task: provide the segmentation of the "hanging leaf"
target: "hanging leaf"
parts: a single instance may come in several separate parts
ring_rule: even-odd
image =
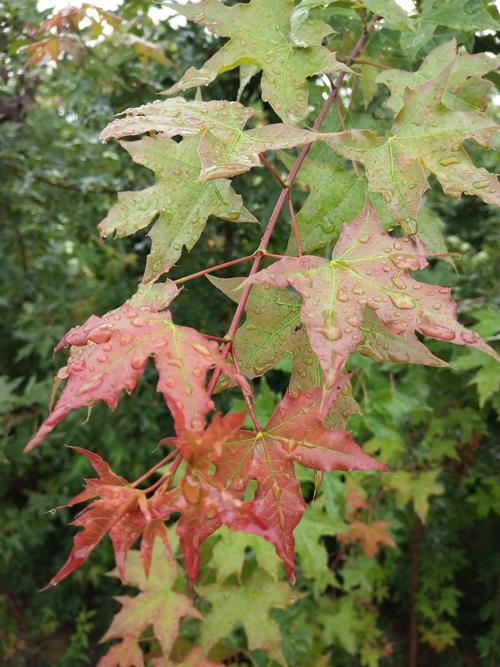
[[[143,633],[151,627],[165,657],[168,658],[179,633],[181,619],[189,617],[199,619],[201,615],[187,596],[173,590],[180,573],[175,560],[166,558],[161,546],[157,541],[154,548],[150,576],[146,579],[138,551],[130,551],[127,557],[125,568],[125,584],[139,588],[139,593],[135,596],[121,596],[117,598],[122,606],[101,641],[106,642],[113,639],[120,639],[121,643],[113,645],[106,656],[102,658],[96,667],[121,667],[120,660],[122,656],[132,658],[137,661],[137,667],[143,664],[139,659],[140,648],[138,643]],[[133,653],[127,654],[132,649]]]
[[[354,441],[350,433],[340,430],[328,430],[323,426],[322,417],[328,412],[348,378],[346,377],[325,397],[320,387],[294,397],[286,394],[262,432],[240,431],[237,437],[224,445],[224,453],[216,463],[217,471],[222,474],[228,488],[243,490],[251,479],[257,479],[257,489],[253,503],[255,513],[268,528],[269,535],[262,535],[275,544],[278,554],[285,564],[285,569],[290,579],[294,581],[294,544],[293,531],[304,513],[304,503],[294,469],[293,460],[316,470],[385,470],[384,466],[365,454]]]
[[[114,120],[103,131],[100,136],[103,141],[154,132],[167,137],[201,135],[199,150],[202,168],[200,174],[201,179],[215,179],[238,175],[261,165],[259,155],[265,151],[291,148],[323,138],[322,134],[292,127],[279,123],[243,131],[245,124],[256,113],[237,102],[217,101],[206,102],[198,101],[187,101],[180,97],[167,100],[160,100],[135,108],[128,109],[123,112],[124,118]]]
[[[151,240],[151,250],[148,256],[143,280],[147,283],[157,279],[163,273],[169,271],[181,256],[183,245],[190,251],[198,240],[210,215],[237,222],[258,222],[255,218],[243,205],[242,198],[234,192],[229,181],[223,178],[206,182],[198,180],[201,165],[198,153],[199,138],[187,138],[179,143],[162,136],[154,138],[146,137],[134,142],[121,142],[134,161],[153,170],[157,177],[155,185],[139,192],[122,192],[118,194],[118,202],[99,225],[100,234],[105,237],[114,234],[120,238],[134,233],[146,226],[158,215],[149,233]]]
[[[477,110],[457,111],[449,109],[442,101],[448,86],[451,74],[457,62],[456,50],[449,45],[447,57],[443,59],[439,73],[427,81],[404,91],[404,106],[396,117],[390,137],[379,136],[368,130],[353,130],[332,136],[328,143],[342,156],[360,162],[365,167],[370,189],[383,194],[386,205],[392,217],[410,231],[414,231],[423,193],[429,188],[427,173],[432,172],[441,184],[445,193],[451,197],[460,197],[462,193],[478,196],[487,203],[500,205],[500,187],[496,176],[483,168],[477,168],[462,145],[465,140],[473,139],[483,147],[491,147],[498,128],[494,121]]]
[[[307,78],[317,74],[331,73],[348,69],[336,60],[335,55],[321,45],[322,39],[333,31],[328,25],[320,21],[309,21],[305,31],[291,33],[291,19],[294,8],[294,0],[253,0],[249,3],[228,7],[218,0],[204,0],[196,4],[171,4],[167,5],[190,19],[207,27],[211,32],[230,39],[217,53],[208,60],[200,70],[191,67],[184,75],[167,93],[173,93],[211,83],[221,73],[245,64],[255,65],[262,70],[262,96],[285,122],[296,123],[308,112],[308,89]]]
[[[125,561],[127,553],[142,534],[141,555],[146,576],[149,574],[153,544],[156,536],[160,538],[168,556],[170,552],[167,530],[156,509],[160,495],[163,513],[171,500],[169,495],[160,490],[148,500],[144,492],[131,486],[126,480],[114,474],[108,464],[96,454],[77,447],[72,448],[88,459],[98,474],[98,479],[86,480],[85,490],[69,501],[64,507],[70,507],[88,500],[93,500],[71,524],[83,529],[74,536],[73,546],[67,561],[46,586],[48,588],[57,584],[82,565],[99,542],[108,534],[113,544],[115,559],[121,578],[125,582]]]
[[[424,269],[427,265],[425,247],[409,238],[395,239],[385,233],[372,206],[368,204],[359,216],[344,227],[330,261],[314,256],[283,259],[247,280],[250,284],[280,287],[292,286],[304,298],[301,316],[308,333],[311,344],[321,363],[328,386],[332,386],[340,374],[350,354],[362,339],[361,327],[365,310],[369,308],[391,333],[404,339],[396,352],[408,362],[413,354],[414,339],[408,337],[415,331],[430,337],[477,348],[497,358],[495,351],[476,334],[459,324],[456,319],[456,304],[451,300],[451,289],[418,282],[410,276],[410,270]],[[375,337],[368,343],[375,350]],[[429,364],[433,359],[425,354]],[[421,359],[422,350],[417,348]]]
[[[100,400],[105,401],[112,410],[116,409],[123,388],[131,394],[145,369],[148,360],[152,355],[159,375],[158,389],[162,394],[173,415],[177,429],[203,430],[206,415],[214,406],[205,386],[206,375],[211,368],[223,368],[225,373],[237,381],[241,380],[221,357],[216,343],[208,340],[194,329],[175,325],[168,311],[158,312],[151,308],[136,308],[127,303],[101,317],[92,315],[84,325],[75,327],[68,332],[56,347],[55,351],[71,346],[69,364],[58,372],[58,379],[67,379],[67,383],[56,405],[25,449],[29,451],[38,445],[71,410],[90,405]]]

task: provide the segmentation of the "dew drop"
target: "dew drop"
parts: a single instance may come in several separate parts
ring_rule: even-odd
[[[406,285],[399,274],[396,273],[396,274],[392,276],[391,281],[394,285],[397,288],[402,290],[406,289]]]
[[[210,351],[206,346],[199,344],[195,343],[194,342],[193,347],[196,351],[205,356],[210,356]]]
[[[478,189],[482,189],[487,187],[489,185],[489,181],[487,180],[479,180],[481,181],[477,181],[473,182],[473,186]]]
[[[367,244],[371,237],[367,234],[366,234],[359,236],[358,241],[363,244]]]
[[[344,302],[344,303],[349,301],[349,295],[345,289],[339,289],[337,293],[337,299],[342,302]]]
[[[463,333],[462,334],[462,339],[464,343],[472,345],[473,344],[477,342],[478,338],[479,338],[477,334],[472,332],[465,332]]]
[[[121,336],[120,341],[120,345],[125,347],[131,344],[135,337],[132,333],[126,333]]]
[[[104,354],[101,354],[97,356],[97,361],[100,363],[104,363],[108,361],[108,356]]]
[[[79,359],[75,361],[70,365],[70,370],[76,372],[80,372],[84,370],[86,366],[86,362],[82,359]]]
[[[364,294],[364,290],[359,286],[355,286],[353,290],[353,293],[357,295],[362,295]]]
[[[89,340],[97,344],[106,343],[110,341],[113,330],[107,325],[98,328],[91,332],[89,336],[88,335]]]
[[[451,341],[455,339],[456,334],[453,330],[441,325],[431,322],[424,322],[420,325],[419,329],[424,335],[438,339]]]
[[[458,158],[450,156],[451,157],[445,157],[439,160],[439,163],[443,166],[448,166],[456,164],[457,164],[461,161]]]
[[[408,295],[402,294],[394,294],[390,293],[389,297],[396,307],[402,309],[411,309],[415,308],[415,303],[412,297]]]
[[[131,366],[136,370],[138,370],[142,368],[147,358],[148,357],[142,354],[139,354],[132,357],[131,362]]]

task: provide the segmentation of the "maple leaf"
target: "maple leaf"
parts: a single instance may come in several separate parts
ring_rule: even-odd
[[[322,39],[333,31],[328,25],[320,21],[308,21],[307,31],[291,33],[291,19],[294,8],[294,0],[253,0],[249,3],[228,7],[218,0],[203,0],[199,3],[183,5],[166,4],[191,20],[206,26],[212,33],[230,38],[219,51],[206,62],[200,70],[191,67],[167,93],[172,93],[211,83],[221,73],[235,68],[243,64],[251,64],[262,70],[262,98],[271,105],[280,118],[291,123],[299,121],[308,111],[308,89],[307,78],[317,74],[330,73],[341,70],[350,70],[337,61],[334,54],[321,45]]]
[[[370,558],[377,554],[381,544],[388,546],[395,547],[395,543],[387,531],[389,523],[385,521],[374,521],[370,523],[366,523],[358,519],[354,519],[351,523],[349,529],[337,536],[340,541],[350,543],[358,540],[362,542],[364,554]]]
[[[130,301],[101,317],[93,315],[81,326],[76,326],[67,333],[56,347],[55,352],[66,346],[72,346],[68,365],[59,371],[58,378],[68,380],[56,405],[25,449],[29,451],[38,445],[70,411],[103,400],[113,411],[118,403],[122,389],[131,394],[143,372],[150,356],[154,356],[154,362],[159,374],[158,390],[162,393],[174,417],[177,429],[189,428],[203,430],[206,415],[214,406],[205,386],[206,376],[210,369],[219,367],[234,378],[234,372],[223,360],[214,341],[209,341],[194,329],[175,325],[168,311],[157,312],[158,292],[152,292],[156,301],[151,307],[134,307]]]
[[[243,205],[242,198],[233,191],[229,180],[219,179],[206,182],[198,180],[201,164],[198,153],[199,137],[187,138],[178,143],[167,137],[155,137],[145,137],[135,142],[120,142],[135,162],[153,170],[157,177],[155,185],[138,192],[122,192],[118,194],[118,201],[98,227],[102,236],[115,235],[120,238],[134,233],[146,226],[159,214],[149,233],[152,245],[147,260],[143,281],[147,283],[157,279],[163,272],[167,272],[181,256],[183,245],[190,251],[198,240],[210,215],[237,222],[258,222],[255,218]]]
[[[138,654],[136,646],[144,631],[151,627],[164,655],[168,658],[179,632],[180,621],[184,618],[189,617],[197,619],[201,618],[200,614],[188,597],[172,590],[180,573],[175,560],[167,558],[161,545],[156,541],[154,548],[150,576],[146,578],[143,569],[139,552],[131,550],[127,555],[125,569],[125,584],[138,588],[140,592],[135,597],[121,596],[116,598],[122,606],[114,618],[111,625],[101,640],[103,642],[114,639],[121,639],[123,644],[113,645],[107,655],[102,658],[96,667],[142,667],[142,662],[120,663],[121,655],[127,658],[126,646],[132,646],[137,660]]]
[[[387,488],[396,491],[396,502],[399,507],[403,507],[407,502],[412,501],[416,514],[424,524],[427,518],[430,506],[430,497],[444,494],[444,487],[436,480],[441,472],[440,468],[417,473],[412,473],[405,471],[399,471],[389,476],[386,482]]]
[[[449,109],[442,100],[457,59],[456,52],[450,52],[439,73],[427,81],[405,91],[403,107],[396,117],[390,136],[379,136],[368,130],[354,130],[329,136],[328,143],[342,156],[355,160],[364,165],[371,190],[382,193],[388,210],[393,218],[409,230],[414,231],[423,193],[429,188],[427,173],[432,172],[441,184],[445,193],[451,197],[460,197],[462,193],[479,196],[485,203],[500,204],[500,187],[496,176],[483,168],[477,168],[462,145],[465,140],[473,139],[485,148],[492,146],[498,127],[493,120],[476,110],[466,111]]]
[[[273,580],[277,581],[280,570],[280,562],[271,544],[258,536],[237,531],[233,532],[222,527],[218,532],[220,539],[213,548],[210,563],[214,568],[217,581],[222,582],[231,576],[236,575],[240,580],[248,549],[252,550],[259,568],[265,571]]]
[[[125,579],[125,558],[128,551],[142,534],[141,555],[146,575],[149,573],[153,543],[156,537],[160,537],[168,555],[170,552],[167,532],[163,521],[158,519],[159,513],[154,511],[160,497],[162,513],[168,505],[169,496],[160,489],[151,499],[147,499],[145,493],[133,487],[123,478],[115,475],[107,463],[95,453],[76,447],[71,447],[89,460],[98,475],[97,479],[86,480],[85,489],[63,506],[71,507],[82,502],[100,497],[87,506],[71,524],[84,529],[75,535],[72,549],[66,562],[51,580],[46,588],[56,585],[84,563],[92,551],[107,533],[112,540],[116,563],[121,576]]]
[[[176,529],[184,556],[186,573],[193,582],[198,575],[200,564],[200,548],[203,542],[223,524],[234,530],[240,530],[262,536],[270,541],[274,541],[274,535],[267,527],[265,521],[255,511],[253,504],[239,500],[243,488],[235,489],[227,488],[228,471],[223,466],[215,467],[215,462],[222,456],[226,442],[237,436],[245,418],[246,413],[237,413],[224,416],[216,414],[204,434],[187,431],[176,437],[167,439],[168,443],[176,446],[188,464],[185,474],[179,486],[175,509],[181,513]]]
[[[322,417],[328,412],[348,378],[340,381],[325,399],[321,387],[293,397],[287,393],[262,432],[240,431],[235,439],[225,442],[222,457],[215,462],[217,472],[225,481],[226,487],[242,491],[251,479],[257,479],[257,490],[252,504],[255,513],[268,528],[268,534],[263,536],[275,545],[277,553],[283,561],[290,580],[294,581],[294,542],[293,531],[304,513],[304,503],[294,469],[293,461],[297,461],[304,466],[320,470],[385,470],[384,466],[367,455],[355,442],[350,433],[342,430],[328,430],[323,426]]]
[[[485,53],[471,54],[460,52],[451,69],[443,96],[441,101],[450,109],[456,109],[469,110],[474,107],[482,111],[486,110],[489,94],[493,86],[493,82],[480,78],[484,75],[496,70],[500,64],[500,56],[492,58]],[[412,88],[440,74],[443,61],[447,62],[453,59],[456,51],[456,39],[435,47],[425,58],[416,72],[408,72],[403,70],[393,69],[385,70],[377,76],[377,83],[387,85],[391,94],[385,105],[397,114],[404,105],[404,93],[406,88]]]
[[[383,230],[373,207],[368,203],[361,214],[353,221],[345,225],[330,261],[314,256],[282,259],[248,279],[248,283],[283,287],[292,286],[303,298],[301,317],[307,329],[311,345],[319,359],[325,375],[327,386],[331,386],[339,376],[349,356],[362,339],[361,327],[367,306],[392,334],[404,339],[395,353],[407,362],[414,347],[414,330],[429,337],[479,349],[498,359],[495,351],[474,332],[470,331],[456,321],[456,305],[451,298],[451,289],[422,283],[411,277],[409,271],[427,267],[425,247],[409,238],[394,239]],[[417,357],[425,356],[421,349],[417,348]],[[375,350],[373,338],[371,344]]]
[[[244,131],[245,124],[256,113],[237,102],[217,101],[187,101],[180,96],[166,100],[160,100],[134,108],[127,109],[123,113],[125,117],[112,121],[102,132],[99,138],[103,141],[154,132],[167,137],[200,135],[199,152],[201,163],[200,179],[215,179],[238,175],[261,165],[259,154],[265,151],[290,148],[324,138],[323,134],[295,128],[279,123]]]
[[[237,622],[242,624],[246,634],[249,650],[262,649],[273,659],[282,664],[286,664],[282,652],[282,640],[278,624],[269,613],[272,608],[282,608],[288,606],[290,598],[290,589],[288,583],[275,581],[261,570],[256,570],[243,585],[218,582],[214,584],[197,587],[198,592],[212,604],[212,609],[204,617],[201,634],[201,644],[207,652],[219,641],[229,634]]]

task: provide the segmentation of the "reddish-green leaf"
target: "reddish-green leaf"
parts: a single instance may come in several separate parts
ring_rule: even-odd
[[[456,321],[456,303],[451,299],[451,289],[419,282],[411,277],[410,271],[426,268],[427,264],[425,246],[408,238],[394,239],[384,231],[373,207],[369,203],[354,221],[345,225],[330,261],[314,256],[282,259],[248,280],[253,284],[267,284],[279,287],[291,286],[303,296],[302,319],[307,329],[311,345],[322,365],[328,385],[332,385],[340,375],[348,357],[362,339],[361,329],[365,309],[369,308],[387,328],[390,336],[396,335],[403,340],[396,352],[399,360],[407,362],[425,359],[426,363],[432,363],[432,356],[424,354],[413,338],[415,331],[436,339],[477,348],[497,358],[496,352],[474,332],[467,329]]]

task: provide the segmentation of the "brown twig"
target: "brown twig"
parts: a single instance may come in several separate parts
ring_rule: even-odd
[[[283,189],[287,189],[288,186],[278,173],[270,162],[265,158],[264,154],[260,153],[259,156],[260,160],[263,165],[268,170]]]
[[[252,277],[259,269],[263,257],[268,246],[276,224],[289,195],[289,190],[293,184],[313,144],[306,144],[302,149],[289,174],[287,181],[287,187],[282,189],[266,227],[248,277]],[[232,346],[232,342],[240,323],[252,286],[249,282],[244,288],[226,337],[231,340],[223,346],[221,353],[223,358],[227,358]],[[337,95],[347,73],[343,70],[335,80],[334,85],[323,105],[312,127],[313,132],[319,130],[329,110]],[[348,67],[352,65],[358,55],[362,51],[366,44],[370,34],[379,18],[375,15],[366,26],[362,34],[345,63]],[[209,393],[213,392],[222,371],[219,367],[213,373],[208,386]]]
[[[249,396],[246,391],[242,391],[243,395],[250,417],[255,428],[257,432],[262,432],[262,427],[259,422],[254,410]],[[230,351],[233,362],[234,367],[237,373],[242,374],[240,369],[235,351],[233,346],[231,346]]]
[[[250,255],[237,259],[233,260],[211,267],[201,270],[197,272],[173,281],[177,284],[181,284],[188,281],[228,267],[240,264],[254,259],[254,255]]]
[[[131,486],[135,488],[155,472],[162,467],[167,463],[177,454],[177,450],[172,450],[170,453],[154,466],[131,484]]]
[[[297,250],[297,254],[300,258],[302,255],[302,248],[299,230],[298,229],[295,212],[290,192],[289,191],[288,202],[291,219],[291,223],[293,232],[295,239]]]

